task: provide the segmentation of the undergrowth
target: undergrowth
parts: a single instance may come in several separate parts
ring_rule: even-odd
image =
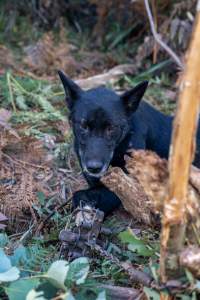
[[[121,286],[133,286],[126,272],[111,260],[96,253],[93,260],[83,257],[71,263],[59,258],[60,244],[58,238],[60,230],[64,228],[71,218],[71,213],[69,207],[55,212],[55,203],[60,201],[59,197],[52,195],[47,198],[43,192],[39,191],[36,196],[39,202],[32,207],[40,220],[45,220],[46,216],[54,212],[51,217],[44,225],[43,231],[38,234],[32,234],[33,222],[31,216],[28,230],[15,232],[14,223],[12,228],[1,230],[0,237],[0,300],[36,300],[61,299],[72,300],[76,299],[99,300],[109,299],[107,292],[99,286],[103,283]],[[72,142],[72,135],[67,122],[68,111],[64,102],[64,94],[60,84],[28,77],[28,72],[26,77],[21,77],[19,72],[10,71],[0,76],[0,106],[11,113],[9,124],[21,136],[29,136],[44,141],[51,151],[57,168],[65,172],[68,182],[74,170],[75,178],[80,170],[77,161],[73,158],[73,166],[69,160]],[[106,58],[98,72],[102,72],[107,67],[122,63],[137,63],[136,56],[138,47],[143,41],[143,34],[135,39],[139,22],[143,32],[143,26],[141,17],[124,28],[117,21],[112,21],[109,29],[103,36],[101,43],[95,45],[90,26],[80,26],[79,19],[74,16],[73,26],[69,26],[68,20],[63,23],[68,46],[73,48],[72,55],[83,70],[78,71],[78,75],[82,72],[89,76],[93,69],[105,56]],[[107,252],[122,261],[130,262],[137,268],[149,274],[158,282],[159,242],[159,233],[153,229],[138,228],[137,225],[128,231],[124,231],[129,224],[114,216],[106,219],[105,225],[123,233],[113,235],[109,240]],[[15,56],[14,66],[16,71],[17,64],[23,67],[23,59],[26,47],[37,42],[47,30],[37,22],[32,23],[28,14],[18,16],[15,4],[9,1],[5,4],[15,9],[4,9],[5,1],[0,0],[0,43],[6,46]],[[149,87],[144,98],[166,114],[173,114],[175,109],[177,97],[173,74],[169,71],[171,62],[167,60],[152,65],[150,58],[145,56],[145,71],[137,76],[126,76],[116,85],[122,89],[134,87],[137,83],[143,80],[149,80]],[[182,281],[189,283],[191,288],[189,292],[177,295],[177,299],[184,300],[197,300],[200,289],[200,282],[195,280],[188,271]],[[160,299],[158,292],[149,288],[143,288],[148,300],[155,300]],[[92,55],[84,66],[83,56],[95,48],[97,59],[92,65]],[[27,5],[27,11],[38,1],[30,1]],[[50,30],[57,36],[56,27]],[[0,122],[2,116],[0,111]],[[67,163],[71,167],[66,167]],[[57,182],[52,182],[56,186]]]
[[[64,96],[62,91],[58,85],[49,84],[48,82],[27,78],[15,77],[9,71],[6,75],[0,78],[1,93],[0,97],[1,107],[12,111],[11,122],[14,125],[23,125],[26,135],[33,135],[40,138],[45,132],[51,133],[56,127],[55,123],[59,121],[66,122],[67,118],[67,111],[63,100]]]
[[[100,300],[109,299],[106,291],[99,287],[101,282],[130,287],[131,283],[125,271],[109,259],[98,254],[91,261],[84,257],[78,259],[71,263],[59,258],[60,244],[58,240],[59,231],[64,228],[71,217],[69,209],[63,211],[57,211],[48,222],[48,229],[38,236],[34,235],[26,238],[26,231],[16,235],[11,232],[8,237],[4,232],[0,234],[0,264],[1,299],[20,300],[38,299],[42,300],[55,299],[96,299]],[[64,96],[60,85],[34,79],[18,77],[9,72],[0,78],[1,92],[0,96],[1,107],[11,112],[10,124],[20,132],[41,139],[47,134],[55,137],[55,146],[53,150],[53,155],[58,167],[65,168],[63,161],[66,157],[72,142],[72,137],[70,129],[63,131],[59,129],[58,123],[66,122],[68,113],[63,100]],[[126,231],[119,235],[115,234],[109,241],[107,252],[117,257],[121,262],[126,261],[131,262],[145,272],[152,275],[154,280],[158,280],[159,245],[158,244],[159,234],[153,230],[140,229],[137,233]],[[156,74],[157,70],[163,69],[161,64],[151,68],[146,72],[137,77],[126,77],[118,84],[126,88],[130,88],[142,80],[149,80],[150,84],[145,98],[165,113],[173,113],[176,101],[175,96],[173,99],[167,96],[168,91],[173,92],[174,88],[170,76]],[[41,191],[37,196],[40,204],[32,206],[41,219],[52,212],[52,203],[57,200],[51,197],[47,199]],[[114,217],[107,220],[106,224],[112,228],[125,228],[128,224],[122,226],[121,221]],[[148,299],[159,299],[159,294],[155,291],[145,288]],[[180,295],[181,300],[196,299],[196,291],[189,295]],[[72,168],[77,168],[76,163]]]

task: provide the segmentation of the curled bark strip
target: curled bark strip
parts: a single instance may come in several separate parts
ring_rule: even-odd
[[[190,183],[200,194],[200,169],[197,168],[193,166],[191,167],[190,178]]]
[[[196,246],[190,246],[182,251],[180,255],[180,265],[189,270],[195,277],[200,278],[200,248]]]
[[[138,181],[137,178],[131,177],[127,175],[119,168],[116,167],[111,169],[111,170],[101,181],[111,190],[116,193],[121,200],[125,209],[138,221],[142,221],[147,224],[150,225],[152,222],[150,211],[151,211],[150,204],[149,200],[144,191],[141,185]]]

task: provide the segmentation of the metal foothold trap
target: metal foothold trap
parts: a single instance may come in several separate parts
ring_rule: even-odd
[[[62,244],[61,247],[60,256],[70,261],[76,258],[83,256],[92,256],[92,253],[95,248],[100,248],[104,251],[107,247],[107,238],[112,232],[110,229],[102,226],[103,221],[104,217],[104,213],[97,209],[88,206],[78,207],[73,213],[71,222],[66,225],[65,229],[60,231],[59,238]]]

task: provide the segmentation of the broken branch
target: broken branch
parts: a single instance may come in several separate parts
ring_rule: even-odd
[[[150,27],[155,40],[172,58],[181,69],[185,68],[184,67],[181,61],[176,54],[168,45],[163,42],[160,36],[156,31],[154,23],[153,18],[149,4],[149,2],[148,0],[144,0],[146,10],[148,18],[150,23]]]
[[[76,80],[76,82],[81,88],[85,89],[89,89],[97,87],[102,85],[106,85],[109,83],[113,84],[114,83],[118,81],[124,74],[131,74],[135,73],[136,69],[135,65],[131,64],[123,64],[115,67],[104,73],[100,74],[90,77],[83,79]]]

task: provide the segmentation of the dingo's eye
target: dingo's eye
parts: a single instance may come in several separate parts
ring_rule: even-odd
[[[86,121],[84,119],[80,124],[81,129],[85,130],[83,131],[88,131],[89,129],[89,127]]]
[[[114,131],[115,128],[113,127],[115,126],[109,125],[106,127],[106,133],[109,135],[111,135]]]

